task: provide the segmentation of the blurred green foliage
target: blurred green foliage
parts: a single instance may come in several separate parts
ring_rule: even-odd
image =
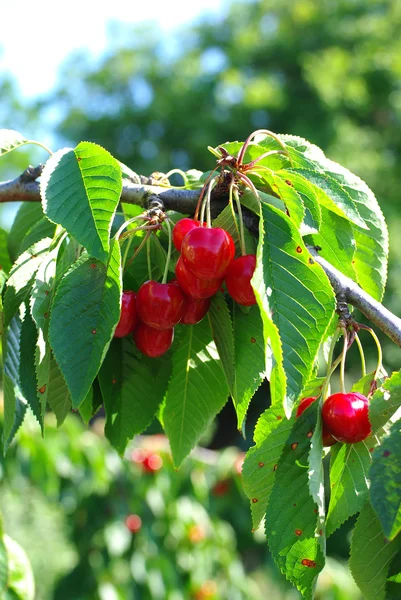
[[[270,558],[262,529],[252,534],[249,507],[241,488],[240,473],[243,454],[231,447],[219,453],[198,448],[178,472],[174,470],[164,436],[156,435],[139,439],[122,461],[110,447],[102,434],[102,420],[97,420],[91,430],[86,430],[80,419],[72,414],[59,431],[50,417],[46,426],[46,440],[42,439],[33,418],[19,433],[18,440],[0,466],[0,509],[4,515],[5,530],[25,548],[33,567],[37,591],[36,600],[188,600],[261,600],[267,596],[272,600],[289,600],[298,596],[281,577]],[[317,600],[359,600],[360,596],[344,564],[332,557],[319,582]]]

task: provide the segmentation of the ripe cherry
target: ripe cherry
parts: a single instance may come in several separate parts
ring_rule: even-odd
[[[180,321],[183,315],[185,306],[184,296],[178,286],[173,283],[161,283],[154,281],[147,281],[138,290],[136,303],[138,315],[140,320],[149,326],[159,330],[171,329]]]
[[[183,218],[175,224],[172,234],[172,239],[174,246],[180,253],[183,240],[187,233],[192,230],[200,226],[200,222],[189,218]]]
[[[143,462],[143,469],[149,473],[153,473],[159,470],[163,465],[163,461],[162,457],[158,454],[154,453],[149,453],[145,458]]]
[[[132,533],[136,533],[140,530],[142,526],[142,522],[141,518],[137,515],[135,514],[131,514],[126,517],[125,522],[126,526]]]
[[[192,325],[200,322],[204,317],[208,311],[210,306],[210,298],[192,298],[187,296],[185,300],[185,309],[184,314],[180,322],[182,324]]]
[[[337,393],[330,396],[323,405],[322,414],[324,424],[327,430],[339,441],[345,443],[356,443],[361,441],[368,437],[371,433],[371,426],[369,420],[369,408],[368,399],[363,395],[357,392],[351,392],[349,393]]]
[[[123,291],[122,298],[120,318],[113,337],[121,338],[133,332],[138,323],[138,318],[136,304],[136,293],[132,291]]]
[[[186,267],[192,271],[199,278],[208,280],[220,278],[224,277],[230,264],[234,258],[235,254],[235,248],[233,240],[229,233],[220,228],[214,228],[200,227],[191,230],[185,237],[182,244],[181,251]]]
[[[307,397],[302,399],[298,407],[297,406],[296,417],[298,418],[313,402],[317,400],[317,397]],[[327,430],[327,429],[323,421],[322,436],[324,446],[329,446],[334,445],[337,441]]]
[[[222,285],[222,278],[206,280],[198,278],[185,265],[181,256],[177,262],[175,272],[178,284],[185,294],[191,297],[200,299],[201,298],[209,298],[217,293]]]
[[[250,306],[256,304],[256,300],[253,289],[250,282],[254,272],[256,264],[256,255],[251,254],[249,255],[242,256],[232,261],[228,268],[225,279],[227,290],[231,297],[239,304],[245,306]]]
[[[134,341],[139,351],[147,356],[154,358],[162,355],[168,351],[172,344],[174,335],[174,330],[172,329],[158,330],[149,326],[144,323],[140,322],[133,334]]]

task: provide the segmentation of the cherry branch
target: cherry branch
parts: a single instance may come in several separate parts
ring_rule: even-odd
[[[343,302],[350,304],[361,312],[394,342],[401,347],[401,320],[359,287],[357,283],[344,275],[323,258],[319,254],[315,248],[309,247],[310,252],[326,273],[338,298]],[[158,181],[151,177],[137,176],[133,178],[123,180],[123,188],[120,202],[138,205],[148,209],[150,204],[159,202],[167,210],[172,210],[191,215],[195,212],[200,190],[192,190],[169,188],[158,185]],[[0,182],[0,203],[19,201],[41,202],[39,181],[37,181],[43,170],[43,165],[37,167],[30,167],[18,177],[12,180]],[[256,237],[258,233],[258,217],[244,208],[244,223]],[[221,208],[218,198],[214,196],[213,200],[217,214]]]

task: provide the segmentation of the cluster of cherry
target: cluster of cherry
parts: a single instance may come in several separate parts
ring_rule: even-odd
[[[123,291],[120,320],[115,331],[115,337],[122,337],[132,333],[136,345],[140,352],[150,357],[159,357],[171,347],[174,333],[174,326],[180,323],[190,325],[200,322],[209,310],[211,297],[217,293],[225,282],[228,292],[235,301],[242,305],[249,306],[257,303],[250,282],[254,272],[256,263],[256,255],[245,255],[235,259],[235,246],[232,238],[228,232],[221,228],[208,228],[206,224],[186,217],[177,222],[173,230],[172,239],[175,247],[181,254],[177,262],[175,271],[176,279],[167,283],[162,283],[150,280],[144,283],[137,292]]]
[[[368,398],[357,392],[351,392],[349,393],[337,393],[328,397],[323,404],[322,411],[322,437],[324,446],[330,446],[334,444],[338,441],[344,443],[355,443],[360,442],[367,438],[372,432],[369,420],[369,403]],[[308,397],[301,400],[296,413],[297,418],[318,398],[315,397]]]

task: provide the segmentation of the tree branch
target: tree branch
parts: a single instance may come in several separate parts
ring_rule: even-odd
[[[319,254],[315,248],[309,247],[310,252],[326,273],[337,295],[360,311],[401,348],[401,320],[365,292],[352,280],[344,275],[323,258]],[[121,202],[138,205],[147,208],[150,195],[157,198],[163,203],[165,210],[173,210],[187,214],[194,214],[200,191],[168,188],[159,185],[156,179],[138,176],[138,183],[124,178]],[[6,202],[19,201],[40,202],[40,188],[37,179],[43,171],[43,165],[37,167],[30,167],[16,179],[0,183],[0,203]],[[244,209],[244,223],[255,236],[258,231],[257,216]],[[217,204],[216,209],[222,209],[221,204],[216,197]]]

